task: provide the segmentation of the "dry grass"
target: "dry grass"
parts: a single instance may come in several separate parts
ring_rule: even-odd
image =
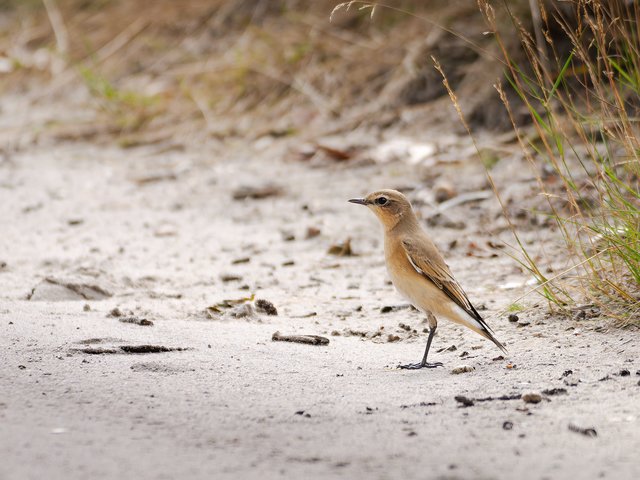
[[[547,200],[548,211],[563,235],[567,254],[573,266],[552,278],[548,278],[525,246],[520,243],[523,256],[521,263],[541,282],[543,294],[554,304],[564,309],[583,297],[624,324],[638,324],[637,315],[640,305],[640,140],[638,100],[640,93],[640,39],[637,28],[640,9],[635,3],[577,0],[572,11],[542,8],[540,29],[544,39],[536,39],[522,26],[518,17],[511,12],[511,30],[495,21],[494,9],[487,1],[481,0],[480,5],[508,67],[506,71],[508,86],[496,85],[508,112],[513,111],[504,89],[512,88],[528,108],[535,131],[527,133],[512,122],[524,153],[536,172],[540,192]],[[518,36],[526,56],[526,62],[515,62],[503,39]],[[547,166],[546,174],[541,174],[541,163]]]
[[[429,13],[432,24],[426,25],[416,17],[390,9],[374,11],[374,22],[370,21],[371,10],[338,12],[329,20],[335,1],[304,2],[285,0],[275,2],[208,0],[138,2],[85,0],[47,0],[45,9],[40,2],[8,2],[14,5],[2,13],[8,27],[0,40],[0,52],[13,71],[0,79],[0,93],[30,92],[34,101],[43,102],[78,95],[79,84],[96,113],[95,123],[103,126],[109,137],[115,132],[128,138],[178,130],[203,132],[206,136],[254,138],[268,133],[278,136],[299,133],[301,128],[318,132],[348,130],[362,124],[387,125],[400,122],[402,109],[418,108],[446,94],[430,65],[428,53],[439,55],[454,87],[460,86],[470,100],[468,110],[477,112],[477,124],[498,118],[496,125],[507,123],[507,115],[495,115],[495,99],[489,99],[473,79],[487,70],[487,81],[499,71],[499,62],[487,69],[487,59],[498,52],[484,50],[491,42],[482,35],[483,23],[473,3],[432,1],[427,8],[419,1],[395,1],[396,7],[419,15]],[[464,29],[472,44],[450,33]],[[61,118],[59,122],[73,124],[73,120]],[[483,102],[492,102],[488,110]]]

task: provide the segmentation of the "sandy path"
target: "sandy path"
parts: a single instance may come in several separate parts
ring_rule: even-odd
[[[2,164],[0,254],[6,265],[0,275],[0,478],[111,478],[124,475],[141,478],[512,478],[639,478],[640,350],[634,332],[598,331],[603,320],[575,322],[545,317],[543,307],[522,314],[520,323],[510,323],[502,316],[490,322],[512,352],[506,360],[493,360],[500,352],[472,333],[443,324],[433,345],[436,350],[453,345],[457,348],[435,354],[446,368],[408,373],[391,368],[399,362],[420,359],[425,335],[407,333],[398,323],[422,331],[421,317],[407,309],[380,314],[381,306],[402,303],[386,282],[378,230],[371,215],[343,202],[376,187],[415,184],[415,172],[404,165],[312,168],[283,160],[283,148],[239,154],[101,150],[82,145],[20,152]],[[525,279],[507,258],[469,257],[460,245],[447,251],[450,264],[471,296],[491,312],[512,302],[520,290],[499,288],[506,283],[524,284]],[[114,295],[104,300],[28,301],[26,296],[46,277],[94,282]],[[279,316],[210,320],[202,312],[209,304],[253,293],[275,303]],[[105,339],[94,347],[147,344],[189,348],[168,353],[89,355],[78,350],[88,338]],[[284,178],[291,180],[282,197],[232,202],[231,193],[237,186]],[[465,409],[453,397],[485,398],[554,388],[567,389],[565,394],[547,395],[538,405],[516,400],[484,401]],[[270,342],[275,331],[326,335],[332,342],[326,347]],[[470,221],[467,230],[433,229],[439,243],[484,241],[478,225]],[[155,321],[152,327],[124,324],[106,314],[115,307]],[[344,258],[327,255],[328,246],[349,236],[359,257]],[[384,332],[372,341],[346,335],[351,329],[371,334],[382,326]],[[570,424],[597,430],[595,439],[569,430]],[[475,371],[453,376],[450,369],[463,363],[474,367]],[[322,230],[316,238],[304,239],[308,226]],[[135,183],[159,172],[167,180]],[[240,280],[223,282],[221,275],[237,275]],[[398,342],[386,342],[389,334],[399,336]]]

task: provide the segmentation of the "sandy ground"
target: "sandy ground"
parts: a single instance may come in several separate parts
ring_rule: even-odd
[[[461,283],[486,316],[510,352],[508,357],[470,331],[441,322],[431,358],[445,363],[444,368],[401,372],[395,365],[420,359],[426,338],[420,314],[402,307],[382,314],[381,307],[403,305],[385,275],[379,229],[371,213],[345,201],[379,187],[413,187],[428,173],[400,162],[309,165],[294,159],[284,144],[261,142],[255,145],[225,145],[183,150],[155,146],[129,150],[60,144],[35,146],[4,156],[0,168],[0,456],[0,479],[149,478],[321,478],[536,479],[593,478],[634,479],[640,477],[640,350],[636,333],[607,328],[607,319],[567,320],[548,315],[546,305],[533,296],[515,323],[499,312],[525,291],[527,278],[508,256],[486,246],[506,232],[487,222],[498,210],[493,200],[454,207],[450,213],[464,222],[456,228],[438,223],[430,229]],[[238,307],[212,317],[204,309],[223,300],[254,295],[274,303],[278,316],[249,312]],[[284,187],[281,195],[262,199],[232,200],[237,187],[263,185],[266,180]],[[331,341],[326,347],[271,341],[272,333],[323,335]],[[351,237],[355,256],[339,257],[326,253],[331,245]],[[179,351],[127,354],[120,348],[139,345],[179,347]],[[428,216],[427,190],[409,192],[422,214]],[[526,403],[517,396],[531,392],[542,393],[540,403]],[[152,320],[152,327],[120,322],[122,317]],[[481,174],[471,179],[468,190],[482,188]],[[465,364],[476,370],[456,375],[451,370]],[[525,171],[511,180],[533,181]],[[310,226],[320,232],[306,239]],[[474,401],[467,407],[456,396]],[[116,306],[123,316],[109,315]]]

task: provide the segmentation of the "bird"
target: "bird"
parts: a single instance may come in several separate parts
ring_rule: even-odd
[[[469,300],[468,296],[453,276],[437,247],[421,226],[409,200],[400,191],[385,189],[368,194],[365,198],[354,198],[347,201],[352,203],[366,206],[376,215],[384,229],[384,246],[386,266],[394,286],[414,307],[426,315],[429,327],[429,332],[426,348],[421,362],[397,366],[402,369],[412,369],[433,368],[444,365],[440,362],[429,363],[427,359],[433,338],[437,328],[439,318],[444,318],[456,323],[463,325],[491,341],[506,354],[506,347],[496,339],[492,330]]]

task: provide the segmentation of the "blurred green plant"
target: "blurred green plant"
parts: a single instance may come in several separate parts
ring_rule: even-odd
[[[119,89],[97,71],[86,66],[79,66],[78,70],[89,91],[97,101],[100,109],[111,116],[119,129],[130,132],[138,130],[153,117],[159,113],[161,97],[154,95],[147,95],[130,90]]]

